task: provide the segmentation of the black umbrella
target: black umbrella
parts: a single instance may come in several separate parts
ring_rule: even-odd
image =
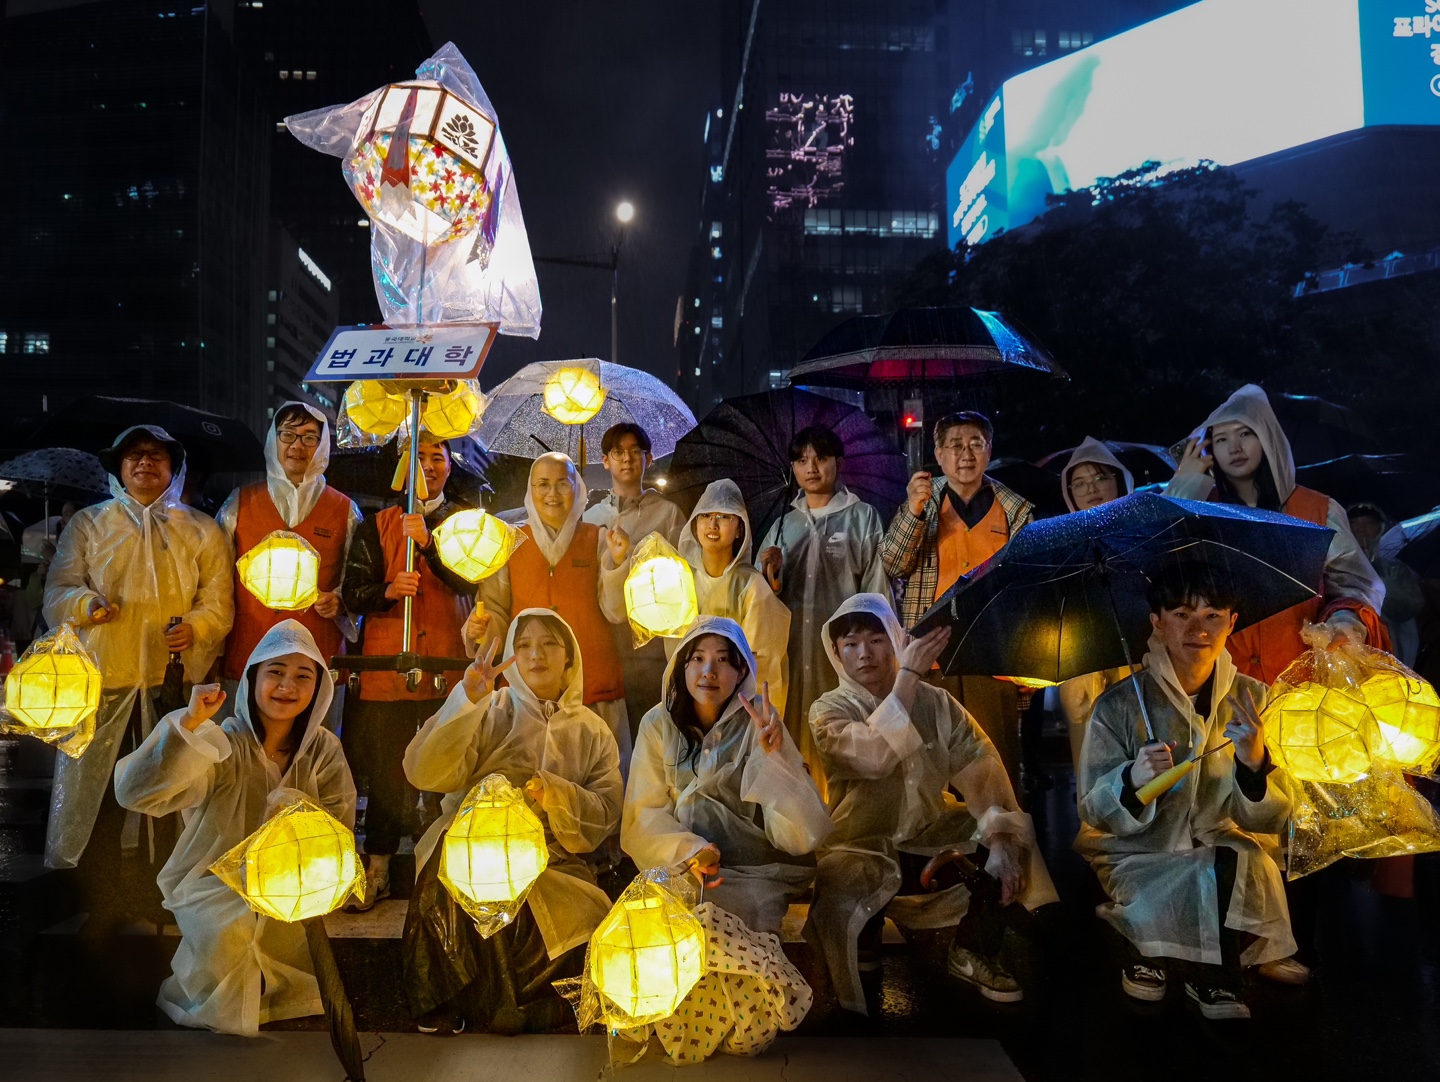
[[[1384,558],[1399,559],[1424,578],[1440,577],[1440,507],[1426,513],[1393,525],[1382,537],[1379,544],[1379,555]]]
[[[846,448],[840,479],[860,500],[873,504],[886,519],[904,499],[908,475],[905,458],[894,444],[860,409],[824,396],[788,389],[749,395],[720,402],[700,424],[678,441],[668,472],[667,495],[689,513],[709,483],[726,478],[733,480],[744,496],[757,542],[771,523],[784,513],[793,492],[788,446],[795,432],[817,423],[833,429]]]
[[[384,507],[403,495],[392,487],[398,460],[397,443],[382,447],[335,451],[326,469],[326,482],[366,507]],[[450,441],[452,470],[445,492],[478,506],[481,494],[487,487],[488,463],[492,460],[472,439]]]
[[[1226,504],[1193,502],[1142,492],[1098,507],[1025,526],[999,553],[943,594],[913,630],[917,636],[944,624],[956,629],[940,662],[946,673],[1031,677],[1057,683],[1076,675],[1134,664],[1135,651],[1151,634],[1146,587],[1166,567],[1184,561],[1203,560],[1230,582],[1238,598],[1240,628],[1316,596],[1333,531],[1284,515]]]
[[[1335,499],[1344,507],[1362,501],[1375,504],[1394,520],[1404,519],[1424,512],[1440,503],[1440,476],[1425,468],[1412,456],[1404,454],[1353,454],[1297,468],[1296,479],[1299,484],[1315,489]]]
[[[0,478],[18,482],[30,490],[38,492],[52,488],[63,488],[90,495],[103,495],[109,492],[109,475],[100,461],[94,454],[67,447],[52,447],[21,454],[0,464]]]
[[[346,1073],[347,1082],[365,1082],[364,1065],[365,1061],[354,1019],[353,1010],[337,966],[322,917],[313,917],[300,922],[305,931],[314,970],[329,1026],[332,1048]]]
[[[1178,463],[1167,448],[1148,444],[1106,440],[1104,445],[1132,475],[1137,489],[1145,484],[1166,483],[1173,477]],[[1053,472],[1055,476],[1061,475],[1075,449],[1071,447],[1048,455],[1038,461],[1037,465]]]
[[[137,424],[160,425],[186,447],[187,457],[207,472],[258,471],[265,469],[262,443],[242,421],[171,401],[87,395],[46,416],[28,442],[36,446],[66,445],[93,452],[108,448],[119,433]]]
[[[1069,509],[1064,500],[1059,475],[1041,466],[1021,459],[999,458],[991,461],[985,473],[1034,504],[1036,518],[1046,518],[1067,513]]]
[[[1010,370],[1027,370],[1069,378],[1048,353],[999,313],[957,306],[901,309],[883,315],[861,316],[846,320],[823,337],[788,374],[791,384],[863,388],[879,383],[942,382]]]
[[[1290,443],[1295,462],[1299,465],[1318,463],[1355,453],[1370,453],[1382,450],[1366,420],[1350,408],[1310,395],[1283,393],[1269,396],[1270,403]]]

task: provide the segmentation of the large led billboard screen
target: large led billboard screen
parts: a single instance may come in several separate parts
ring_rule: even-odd
[[[1177,167],[1207,159],[1228,166],[1369,125],[1440,124],[1440,0],[1205,0],[1007,80],[947,170],[950,243],[979,243],[999,230],[1024,224],[1046,211],[1046,195],[1085,187],[1150,161]],[[1427,14],[1398,14],[1405,7],[1425,8]],[[997,174],[977,187],[994,165]]]

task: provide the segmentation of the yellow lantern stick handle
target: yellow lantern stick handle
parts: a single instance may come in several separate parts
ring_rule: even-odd
[[[1208,751],[1171,767],[1140,787],[1136,792],[1136,798],[1143,805],[1147,806],[1181,782],[1198,764],[1202,759],[1230,745],[1232,742],[1228,740]]]

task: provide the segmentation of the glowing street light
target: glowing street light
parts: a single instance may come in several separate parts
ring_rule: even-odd
[[[627,201],[622,201],[617,205],[615,213],[618,221],[623,225],[630,223],[634,217],[635,211],[634,205]]]

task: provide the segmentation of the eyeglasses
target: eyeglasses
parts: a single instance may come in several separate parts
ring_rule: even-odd
[[[145,450],[137,449],[126,452],[122,459],[125,463],[138,464],[145,459],[153,463],[170,462],[169,452],[164,449]]]
[[[726,513],[702,513],[696,516],[696,521],[702,523],[708,521],[710,524],[718,526],[737,520],[739,516]]]
[[[289,446],[299,441],[304,447],[312,449],[318,447],[320,440],[320,435],[313,433],[300,434],[292,430],[282,429],[277,431],[276,436],[278,442],[283,445]]]
[[[532,482],[531,487],[534,491],[543,495],[553,492],[574,493],[574,485],[566,478],[558,481],[540,480]]]
[[[615,448],[608,453],[608,457],[621,460],[643,460],[647,452],[640,448],[631,448],[627,449]]]
[[[985,451],[990,446],[989,441],[978,437],[963,441],[959,440],[948,441],[939,445],[939,450],[955,453],[969,451],[977,455]]]
[[[1072,480],[1069,485],[1070,491],[1076,493],[1091,493],[1100,491],[1104,487],[1115,488],[1116,484],[1115,478],[1110,476],[1104,476],[1088,480],[1084,478]]]

